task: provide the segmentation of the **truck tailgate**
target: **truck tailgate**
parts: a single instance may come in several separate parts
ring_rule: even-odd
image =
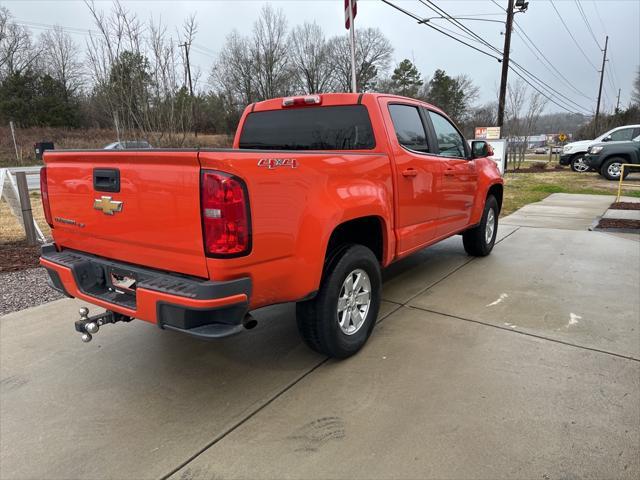
[[[202,277],[208,277],[202,237],[200,207],[200,167],[196,151],[110,151],[46,152],[45,157],[51,211],[57,245],[121,261]]]

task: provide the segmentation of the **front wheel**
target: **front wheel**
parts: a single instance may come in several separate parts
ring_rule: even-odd
[[[570,166],[574,172],[582,173],[586,172],[590,170],[590,166],[586,163],[584,154],[578,154],[572,158]]]
[[[619,180],[621,175],[622,169],[622,165],[625,163],[623,158],[615,157],[605,161],[602,165],[600,172],[602,176],[608,180],[615,181]],[[625,169],[624,179],[629,173],[629,169]]]
[[[486,200],[482,218],[480,224],[463,232],[463,243],[465,251],[472,256],[486,256],[490,254],[494,246],[497,234],[499,209],[498,204],[494,196],[489,195]]]
[[[341,254],[335,255],[326,268],[319,292],[313,300],[298,303],[296,307],[297,322],[300,334],[309,347],[318,352],[336,358],[346,358],[356,353],[364,346],[374,327],[378,314],[381,298],[381,279],[380,264],[371,250],[361,245],[353,245],[344,249]]]

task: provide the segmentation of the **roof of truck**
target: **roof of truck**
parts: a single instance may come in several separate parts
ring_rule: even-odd
[[[289,97],[280,97],[254,103],[249,106],[250,111],[259,111],[276,110],[284,108],[283,101],[288,98],[308,97],[317,95],[321,98],[322,106],[352,105],[361,103],[370,99],[374,100],[381,97],[397,99],[398,101],[417,102],[429,107],[439,112],[445,113],[439,108],[421,100],[391,94],[367,92],[368,93],[333,93],[307,94],[297,95]]]

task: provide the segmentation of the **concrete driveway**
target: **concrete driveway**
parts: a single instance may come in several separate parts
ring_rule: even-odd
[[[0,478],[154,478],[172,476],[177,479],[246,478],[639,478],[640,463],[640,244],[635,240],[601,233],[559,228],[525,227],[513,221],[500,227],[500,241],[491,256],[476,260],[466,256],[457,236],[394,265],[385,272],[384,302],[379,324],[365,350],[345,362],[330,361],[309,351],[298,341],[292,304],[257,311],[258,328],[222,342],[206,343],[141,322],[105,327],[90,344],[82,344],[72,325],[79,303],[64,299],[0,318]]]

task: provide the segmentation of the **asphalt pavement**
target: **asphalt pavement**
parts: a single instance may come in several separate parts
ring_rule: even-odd
[[[513,217],[499,228],[500,240],[491,256],[476,260],[465,255],[460,237],[455,237],[393,265],[384,274],[383,305],[378,325],[365,349],[346,361],[331,361],[306,349],[297,336],[293,305],[274,306],[255,312],[259,327],[223,341],[204,342],[138,321],[104,327],[89,344],[82,344],[73,327],[80,301],[61,300],[0,317],[0,479],[39,478],[155,478],[171,476],[177,479],[247,478],[622,478],[637,479],[640,473],[640,244],[634,239],[578,229],[571,220],[570,205],[556,198],[568,221],[553,221],[553,228],[527,225],[531,219]]]

